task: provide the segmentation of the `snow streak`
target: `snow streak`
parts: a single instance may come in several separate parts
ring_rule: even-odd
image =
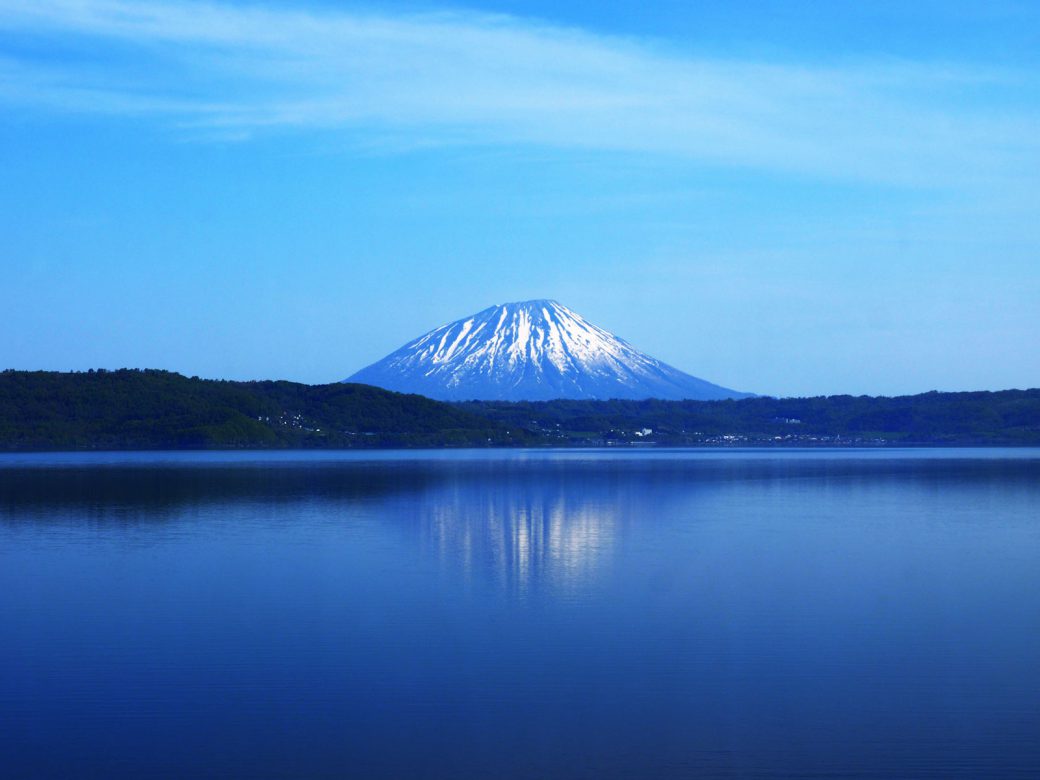
[[[660,362],[551,299],[502,304],[433,330],[351,377],[348,381],[363,382],[403,392],[414,392],[446,400],[482,399],[537,400],[556,398],[717,398],[740,397],[744,395],[703,381]]]

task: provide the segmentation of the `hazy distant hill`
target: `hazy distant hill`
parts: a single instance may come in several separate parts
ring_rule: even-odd
[[[470,400],[631,399],[691,399],[702,400],[740,398],[751,395],[722,387],[683,372],[648,355],[553,300],[532,300],[495,306],[435,329],[347,379],[403,392],[418,393],[441,400]]]

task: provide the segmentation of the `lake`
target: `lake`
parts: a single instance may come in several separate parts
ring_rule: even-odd
[[[1040,450],[650,450],[460,451],[351,453],[114,453],[0,455],[0,776],[7,778],[831,778],[1040,778]]]

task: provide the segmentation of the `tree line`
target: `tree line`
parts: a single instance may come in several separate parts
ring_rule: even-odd
[[[451,447],[524,446],[587,446],[616,444],[825,446],[842,445],[1040,445],[1040,389],[992,392],[930,393],[899,397],[839,396],[781,399],[765,397],[720,401],[580,401],[447,403],[353,383],[309,385],[284,381],[245,382],[201,379],[161,370],[124,369],[66,373],[0,371],[0,450]]]

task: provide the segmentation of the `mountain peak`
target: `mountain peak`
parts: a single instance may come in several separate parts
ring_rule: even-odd
[[[547,400],[557,398],[589,399],[626,398],[706,399],[735,398],[747,395],[695,378],[641,352],[609,332],[594,325],[553,299],[536,299],[496,305],[426,333],[347,379],[399,391],[417,393],[441,400]]]
[[[495,309],[511,308],[536,309],[546,307],[559,308],[567,311],[571,311],[554,299],[543,298],[541,299],[533,299],[522,301],[505,302],[488,308]]]

